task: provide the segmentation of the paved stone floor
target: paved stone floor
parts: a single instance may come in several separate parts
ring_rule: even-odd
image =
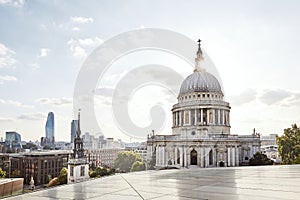
[[[80,183],[67,185],[8,198],[11,199],[30,199],[34,200],[57,199],[115,199],[119,200],[152,199],[156,200],[175,199],[185,200],[186,199],[231,199],[229,200],[241,199],[300,199],[300,165],[295,165],[291,166],[272,166],[250,167],[214,168],[208,168],[204,169],[196,168],[191,169],[151,171],[122,174],[102,178]]]

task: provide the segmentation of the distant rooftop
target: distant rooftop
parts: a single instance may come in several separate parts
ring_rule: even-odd
[[[0,153],[0,155],[6,155],[15,156],[34,155],[32,156],[47,155],[52,155],[69,154],[74,152],[71,150],[50,150],[46,151],[44,150],[42,151],[34,151],[28,152],[12,153]]]
[[[300,193],[299,187],[300,183],[300,165],[294,165],[290,166],[272,166],[250,167],[211,168],[196,168],[176,170],[148,171],[116,175],[74,184],[67,185],[8,198],[17,200],[34,199],[42,200],[51,199],[116,199],[120,200],[151,199],[157,200],[174,199],[186,200],[197,199],[228,199],[232,200],[245,199],[258,199],[269,200],[278,199],[282,200],[287,199],[299,199]]]

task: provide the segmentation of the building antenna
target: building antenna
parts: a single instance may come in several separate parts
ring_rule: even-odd
[[[77,137],[80,137],[81,133],[80,124],[80,113],[81,109],[78,109],[78,124]]]

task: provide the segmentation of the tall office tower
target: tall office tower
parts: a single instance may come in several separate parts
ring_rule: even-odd
[[[78,120],[72,120],[71,125],[71,140],[70,141],[72,145],[74,143],[74,139],[78,130]]]
[[[53,112],[49,112],[48,115],[45,127],[46,137],[46,144],[50,145],[54,145],[55,140],[54,139],[54,114]]]

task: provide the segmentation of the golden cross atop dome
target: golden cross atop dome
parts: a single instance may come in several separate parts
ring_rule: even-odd
[[[201,44],[201,39],[200,39],[197,41],[199,46],[201,45],[200,42]]]
[[[195,67],[194,72],[204,71],[206,69],[201,68],[200,65],[201,60],[203,60],[201,46],[201,39],[200,39],[196,42],[198,42],[198,50],[196,55],[198,56],[195,58]]]

